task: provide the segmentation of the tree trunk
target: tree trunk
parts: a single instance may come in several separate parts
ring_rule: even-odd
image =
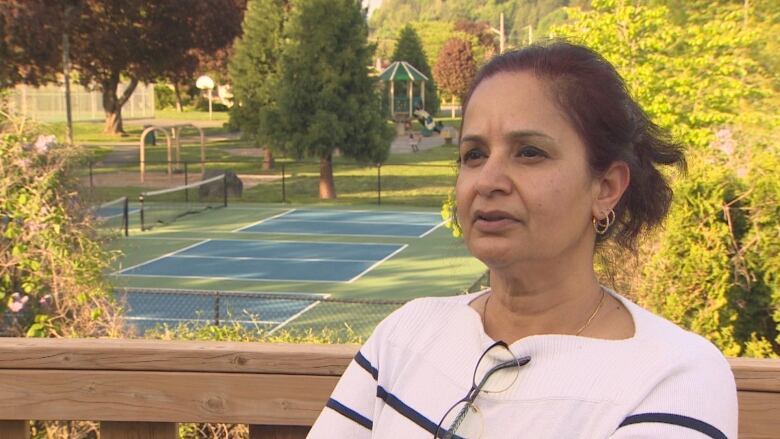
[[[129,99],[138,84],[138,80],[133,78],[121,97],[117,97],[117,92],[119,81],[119,74],[117,71],[109,78],[101,83],[101,88],[104,112],[106,116],[104,130],[105,133],[114,134],[124,134],[121,112],[123,106]]]
[[[275,163],[273,155],[271,150],[267,147],[264,148],[263,162],[262,169],[265,170],[269,170],[274,168]]]
[[[183,108],[181,96],[180,92],[180,88],[178,82],[174,81],[174,88],[176,104],[176,108],[177,112],[183,112]]]
[[[320,158],[320,178],[319,185],[320,199],[336,199],[336,194],[335,185],[333,176],[332,155],[332,153]]]
[[[455,114],[455,97],[454,92],[451,99],[451,118],[454,119],[455,119],[456,115]]]

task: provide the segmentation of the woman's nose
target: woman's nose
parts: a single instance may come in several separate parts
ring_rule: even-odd
[[[507,194],[511,192],[512,185],[511,180],[508,174],[508,158],[495,154],[491,154],[487,159],[481,168],[476,181],[476,189],[479,194],[486,197],[500,193]]]

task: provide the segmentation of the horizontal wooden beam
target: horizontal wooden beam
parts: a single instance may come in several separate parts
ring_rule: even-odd
[[[323,408],[338,381],[337,377],[259,374],[170,372],[20,370],[6,369],[0,371],[0,417],[5,420],[44,419],[54,420],[133,421],[166,422],[214,422],[271,425],[312,425]]]
[[[190,371],[204,372],[273,373],[331,376],[340,376],[358,350],[358,345],[279,344],[261,343],[174,341],[131,339],[63,339],[0,338],[0,369],[47,369],[92,370]]]
[[[738,389],[741,390],[752,391],[773,392],[780,393],[780,360],[774,360],[747,358],[728,358],[730,364],[736,380]]]

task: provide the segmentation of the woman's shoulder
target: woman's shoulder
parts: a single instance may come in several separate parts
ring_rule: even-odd
[[[723,354],[713,343],[702,336],[679,326],[671,321],[650,311],[643,307],[623,297],[618,296],[631,313],[634,320],[636,333],[635,338],[636,342],[664,357],[675,360],[675,362],[721,369],[730,369]]]
[[[383,320],[376,328],[373,337],[405,343],[411,336],[420,341],[427,334],[435,334],[442,328],[456,319],[462,320],[465,324],[474,319],[469,314],[473,312],[468,305],[479,293],[472,293],[452,296],[424,297],[414,299],[406,303]]]

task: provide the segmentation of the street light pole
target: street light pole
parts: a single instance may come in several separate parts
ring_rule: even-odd
[[[72,119],[72,110],[70,84],[70,73],[71,65],[70,56],[69,35],[73,5],[69,4],[65,8],[65,25],[62,37],[63,39],[63,69],[65,93],[66,121],[66,132],[67,142],[72,145],[74,141]]]
[[[500,52],[498,53],[503,54],[505,50],[505,35],[504,18],[504,14],[501,12],[500,17],[499,29],[497,29],[490,27],[491,31],[499,35]]]

